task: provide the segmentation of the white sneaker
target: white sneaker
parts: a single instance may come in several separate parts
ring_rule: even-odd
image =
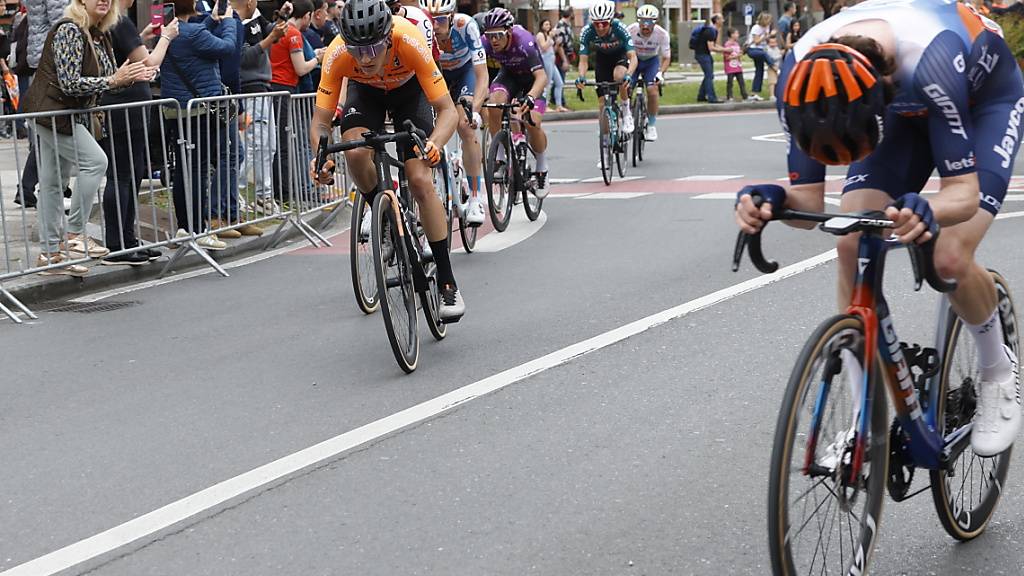
[[[255,212],[260,214],[269,215],[274,215],[282,212],[281,208],[272,197],[257,197],[254,202]]]
[[[534,195],[539,199],[544,199],[548,194],[550,190],[550,187],[547,180],[547,172],[536,172],[534,174],[536,179],[537,185]]]
[[[1017,359],[1009,348],[1004,345],[1003,349],[1011,364],[1011,374],[1003,381],[979,381],[976,388],[977,396],[977,404],[971,436],[971,447],[979,456],[986,457],[994,456],[1003,452],[1013,444],[1019,432],[1022,418],[1019,373],[1019,367]]]
[[[197,238],[196,242],[198,246],[207,250],[218,251],[223,250],[227,248],[227,244],[219,239],[216,234],[210,234],[210,235]]]
[[[478,197],[471,197],[468,203],[468,207],[466,213],[466,224],[472,227],[479,226],[483,224],[485,220],[485,214],[483,205]]]
[[[657,141],[658,137],[656,126],[652,125],[647,125],[645,132],[645,140],[652,142]]]
[[[623,131],[627,133],[632,133],[634,129],[634,123],[629,106],[622,107],[622,113]]]
[[[465,304],[461,294],[457,288],[450,285],[444,285],[441,290],[441,304],[439,310],[439,316],[442,321],[448,323],[458,322],[463,316],[465,312]]]
[[[361,223],[359,232],[360,236],[360,241],[364,242],[369,240],[372,227],[372,208],[368,207],[364,213]]]

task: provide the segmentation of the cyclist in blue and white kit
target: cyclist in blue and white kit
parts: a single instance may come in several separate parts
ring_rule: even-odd
[[[456,103],[461,99],[471,100],[473,121],[469,122],[461,110],[458,131],[463,144],[463,159],[470,186],[471,196],[467,210],[467,223],[471,226],[480,226],[484,221],[484,210],[478,195],[482,179],[482,152],[476,129],[482,124],[480,110],[487,97],[488,77],[486,58],[479,29],[473,18],[465,14],[455,13],[456,0],[425,0],[423,4],[425,10],[432,16],[435,44],[440,50],[440,66],[452,98]]]
[[[619,91],[620,111],[625,132],[632,132],[634,127],[628,97],[628,89],[637,67],[637,56],[629,33],[619,20],[613,18],[616,11],[615,2],[608,0],[599,0],[589,9],[590,23],[581,32],[580,43],[577,86],[584,85],[591,52],[595,52],[595,79],[599,82],[624,81]],[[605,90],[598,88],[599,104],[603,106]]]
[[[790,141],[788,156],[791,186],[788,191],[776,185],[749,186],[739,193],[735,217],[742,230],[752,233],[773,217],[773,207],[820,211],[823,207],[825,165],[850,165],[841,203],[842,211],[884,209],[895,224],[894,232],[903,243],[927,241],[939,225],[944,228],[936,244],[935,264],[940,276],[957,280],[958,289],[949,295],[953,307],[972,333],[977,348],[980,377],[971,446],[980,457],[997,455],[1012,446],[1020,427],[1021,417],[1017,358],[1004,344],[994,282],[973,255],[1002,205],[1019,145],[1024,102],[1022,75],[999,27],[966,5],[942,0],[869,0],[841,12],[809,30],[785,59],[777,95],[782,122]],[[857,237],[844,235],[839,241],[839,297],[848,303],[857,264]],[[927,200],[919,195],[934,168],[941,178],[939,193]],[[750,192],[760,193],[767,201],[759,210],[751,201]]]
[[[669,66],[671,53],[669,33],[657,23],[659,13],[656,7],[648,3],[637,9],[636,16],[638,20],[627,28],[636,51],[638,62],[635,81],[645,83],[648,102],[648,124],[645,131],[645,139],[652,142],[657,140],[656,119],[659,107],[659,98],[658,85],[664,83],[664,73]]]

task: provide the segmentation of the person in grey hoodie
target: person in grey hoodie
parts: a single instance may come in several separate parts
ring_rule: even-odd
[[[27,57],[29,66],[33,72],[38,68],[39,62],[47,36],[52,26],[63,18],[65,9],[69,3],[67,0],[25,0],[28,16],[29,34],[27,46]]]
[[[242,139],[244,164],[240,173],[245,174],[248,167],[252,167],[255,186],[254,208],[258,213],[269,214],[280,213],[280,207],[273,197],[273,158],[277,150],[277,128],[275,120],[275,108],[279,108],[285,101],[261,95],[271,91],[270,84],[272,74],[269,56],[271,46],[283,37],[288,24],[284,18],[272,23],[259,12],[256,0],[232,0],[232,6],[243,25],[244,42],[241,53],[240,72],[240,91],[244,94],[252,94],[254,98],[245,100],[245,108],[248,112],[251,123],[246,129],[247,134]],[[241,186],[247,186],[246,178],[240,178]],[[292,11],[290,5],[281,8],[286,12]]]

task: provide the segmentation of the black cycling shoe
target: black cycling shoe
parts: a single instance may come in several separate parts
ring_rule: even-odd
[[[149,258],[141,253],[139,252],[134,252],[120,255],[107,257],[101,260],[101,264],[111,266],[118,265],[141,266],[149,263]]]

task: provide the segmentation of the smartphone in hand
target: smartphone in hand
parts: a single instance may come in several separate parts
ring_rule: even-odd
[[[162,3],[158,1],[153,4],[151,11],[151,19],[152,31],[155,36],[160,36],[162,32],[162,26],[164,22],[163,18]]]
[[[223,17],[226,13],[228,2],[228,0],[217,0],[217,13],[219,17]]]
[[[163,24],[169,23],[176,18],[176,14],[175,7],[174,3],[163,3]]]

